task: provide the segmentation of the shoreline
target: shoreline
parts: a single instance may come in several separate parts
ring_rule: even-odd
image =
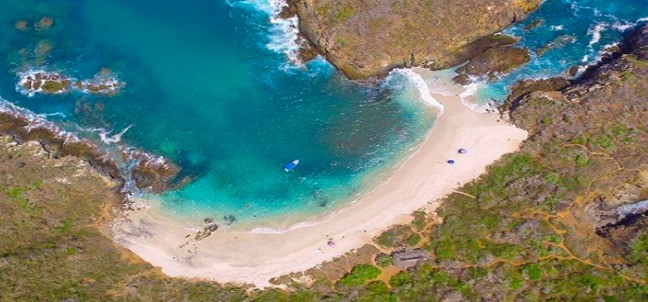
[[[272,286],[268,279],[309,269],[371,242],[373,238],[394,224],[410,222],[411,213],[422,208],[433,212],[440,204],[439,200],[459,186],[476,178],[484,172],[487,166],[505,154],[515,151],[527,136],[525,131],[499,120],[499,115],[473,112],[463,105],[458,94],[451,96],[430,92],[445,107],[444,112],[436,121],[416,150],[374,188],[331,213],[311,221],[302,222],[300,226],[275,233],[267,232],[217,230],[210,236],[199,241],[193,240],[196,231],[181,221],[171,219],[154,206],[120,213],[110,225],[110,233],[115,241],[161,269],[166,275],[206,279],[224,283],[252,284],[258,287]],[[465,155],[457,155],[458,148],[465,148],[470,152]],[[456,163],[452,166],[445,162],[449,159],[455,159]],[[326,244],[330,239],[336,243],[333,247]]]

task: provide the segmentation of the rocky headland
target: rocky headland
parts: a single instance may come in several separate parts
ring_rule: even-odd
[[[31,141],[35,141],[42,145],[44,151],[52,158],[60,158],[71,156],[81,159],[96,169],[102,174],[116,181],[118,185],[114,189],[119,192],[128,193],[124,190],[127,181],[118,162],[135,162],[134,168],[128,172],[139,190],[149,190],[155,192],[160,192],[171,187],[180,186],[186,183],[186,179],[182,180],[177,179],[180,168],[172,162],[162,157],[156,157],[144,152],[131,148],[119,148],[119,158],[102,150],[98,145],[88,140],[80,139],[73,134],[65,131],[58,126],[39,117],[30,112],[2,101],[3,103],[0,107],[0,134],[9,137],[16,143],[21,144]]]
[[[325,0],[291,0],[282,16],[298,15],[300,32],[314,50],[323,56],[351,79],[364,79],[375,76],[384,76],[393,68],[419,66],[437,70],[448,68],[465,62],[491,48],[502,45],[501,39],[491,35],[522,19],[539,5],[540,0],[439,1],[429,1],[419,0],[411,1],[389,0],[357,1]]]

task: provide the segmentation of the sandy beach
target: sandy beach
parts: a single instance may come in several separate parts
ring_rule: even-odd
[[[444,112],[438,119],[425,140],[413,154],[381,184],[377,184],[376,188],[340,210],[318,219],[310,225],[275,234],[220,230],[200,241],[191,240],[195,234],[188,226],[167,217],[152,205],[135,211],[127,212],[128,216],[116,217],[111,226],[111,232],[116,241],[155,266],[159,266],[166,275],[203,278],[220,282],[247,283],[261,287],[270,286],[269,279],[293,272],[303,271],[361,246],[392,225],[409,221],[411,212],[423,208],[432,212],[439,204],[439,200],[459,186],[472,180],[484,172],[487,166],[505,154],[515,151],[527,136],[526,132],[499,120],[499,114],[476,113],[465,107],[458,96],[432,95],[445,106]],[[459,148],[467,148],[468,154],[463,155],[456,154]],[[453,166],[445,162],[453,158],[456,162]],[[335,246],[328,246],[329,237],[335,242]]]

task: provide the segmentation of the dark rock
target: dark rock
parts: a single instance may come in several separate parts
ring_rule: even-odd
[[[488,49],[475,57],[463,66],[457,69],[457,72],[461,75],[453,79],[457,82],[465,85],[468,77],[473,76],[481,77],[486,76],[489,80],[493,80],[500,74],[504,74],[526,63],[530,60],[530,55],[526,49],[509,46],[501,46]]]
[[[529,31],[538,27],[544,23],[544,20],[538,18],[527,24],[524,28],[525,31]]]
[[[51,157],[56,158],[67,156],[73,156],[83,159],[103,174],[114,179],[120,184],[120,189],[125,184],[125,180],[115,161],[95,144],[86,140],[81,140],[69,134],[64,132],[52,123],[40,120],[34,120],[16,108],[15,112],[0,112],[0,134],[12,136],[17,142],[36,141],[40,142]],[[168,188],[172,185],[179,186],[186,184],[186,181],[180,181],[174,180],[180,169],[173,163],[161,158],[154,158],[146,153],[131,149],[122,149],[124,158],[138,160],[138,164],[132,171],[133,178],[140,189],[150,188],[155,192],[159,192]]]
[[[571,67],[568,72],[570,76],[575,76],[577,75],[580,68],[579,66],[575,65]]]
[[[225,215],[223,218],[225,222],[226,225],[230,225],[234,223],[236,221],[236,217],[234,215],[230,214],[229,215]]]
[[[543,55],[548,51],[552,49],[556,49],[565,47],[568,44],[572,43],[576,41],[576,38],[573,36],[567,35],[563,35],[557,37],[551,42],[537,50],[536,53],[539,57]]]
[[[517,101],[522,97],[536,91],[557,91],[571,83],[566,79],[559,77],[555,78],[546,79],[540,80],[523,80],[516,83],[510,88],[510,92],[504,105],[500,109],[505,111],[510,109],[514,110],[518,105]]]

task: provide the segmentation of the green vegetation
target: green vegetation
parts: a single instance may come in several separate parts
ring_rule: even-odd
[[[379,267],[384,268],[389,266],[392,265],[392,261],[391,256],[383,254],[384,255],[379,255],[376,259],[376,263]]]
[[[347,20],[354,15],[355,11],[354,7],[348,6],[343,6],[336,11],[334,15],[334,20],[337,22],[343,22]]]
[[[648,218],[641,216],[618,227],[607,224],[604,208],[647,198],[648,191],[645,180],[648,172],[648,137],[646,130],[645,92],[648,88],[648,64],[633,56],[622,56],[614,68],[597,75],[598,90],[575,86],[579,101],[554,101],[541,94],[530,94],[510,115],[513,122],[530,130],[531,136],[516,153],[510,154],[491,165],[483,176],[459,189],[462,193],[446,197],[437,213],[443,222],[439,224],[425,213],[417,212],[411,224],[395,226],[375,238],[376,244],[388,251],[409,245],[420,245],[431,254],[430,258],[405,271],[396,272],[390,258],[372,246],[368,263],[374,260],[379,267],[342,257],[329,271],[322,269],[322,277],[314,278],[310,289],[291,280],[285,283],[289,290],[273,289],[264,291],[164,276],[155,268],[126,251],[119,249],[96,229],[120,198],[92,168],[80,169],[79,160],[69,156],[56,159],[43,155],[38,144],[9,145],[10,138],[0,135],[0,176],[0,181],[0,301],[358,301],[597,301],[645,301],[648,297]],[[637,81],[623,81],[622,71],[636,76]]]
[[[379,269],[374,266],[366,264],[361,264],[355,266],[350,273],[344,276],[339,282],[347,286],[358,286],[363,285],[369,281],[374,279],[378,277],[381,273],[380,269]]]
[[[411,227],[407,225],[398,225],[391,228],[387,231],[382,233],[381,235],[374,239],[376,243],[385,247],[396,247],[401,246],[408,242],[411,237],[411,240],[416,240],[416,238],[412,238],[414,233]]]
[[[54,93],[61,92],[66,90],[70,84],[70,82],[66,80],[67,81],[45,81],[42,85],[41,87],[44,92],[49,93]]]

